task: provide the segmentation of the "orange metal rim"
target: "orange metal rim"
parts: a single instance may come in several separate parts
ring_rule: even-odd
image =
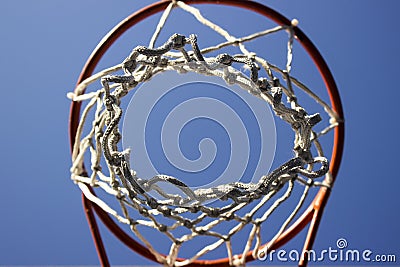
[[[334,130],[334,140],[330,166],[330,170],[334,180],[339,170],[344,146],[344,121],[343,110],[338,90],[332,74],[329,69],[325,61],[315,46],[305,34],[296,26],[294,30],[297,39],[310,56],[318,69],[328,91],[333,110],[337,113],[342,120]],[[80,74],[77,84],[81,83],[85,79],[91,76],[96,66],[104,54],[119,37],[130,28],[146,18],[162,11],[170,4],[170,1],[160,1],[144,8],[134,13],[125,19],[119,24],[100,42],[87,61]],[[285,231],[275,243],[271,249],[275,249],[283,245],[296,235],[309,223],[313,220],[314,214],[321,214],[329,196],[330,189],[322,187],[319,191],[311,204],[303,214],[289,229]],[[216,4],[221,5],[234,6],[250,10],[266,17],[280,25],[290,25],[290,21],[282,15],[268,7],[256,2],[244,0],[183,0],[188,4]],[[97,205],[88,203],[84,198],[85,209],[93,208],[97,215],[112,233],[126,245],[137,253],[151,260],[156,261],[155,257],[142,245],[135,240],[117,225],[112,218]],[[81,103],[73,101],[70,108],[69,129],[71,152],[74,145],[80,115]],[[223,266],[228,265],[228,258],[224,258],[213,260],[198,260],[193,262],[192,266],[204,265]],[[88,219],[96,243],[101,242],[99,254],[105,252],[97,226],[93,221],[94,217],[89,215],[93,217]],[[316,233],[316,229],[307,242],[306,246],[312,246]],[[255,260],[250,251],[246,256],[247,261]],[[320,215],[316,222],[316,227],[318,227]]]

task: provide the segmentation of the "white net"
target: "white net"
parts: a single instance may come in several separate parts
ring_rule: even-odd
[[[72,100],[84,102],[84,106],[77,131],[72,156],[71,177],[87,198],[115,218],[119,222],[128,226],[160,263],[170,266],[181,266],[189,264],[224,244],[230,265],[245,265],[245,254],[252,250],[255,259],[266,241],[262,235],[262,224],[291,196],[296,185],[303,188],[297,203],[270,240],[269,246],[285,231],[299,212],[311,187],[329,186],[330,176],[327,161],[318,139],[335,127],[339,119],[333,109],[309,88],[291,75],[292,64],[293,28],[297,26],[297,21],[293,21],[291,26],[279,26],[239,38],[234,37],[225,30],[204,17],[198,9],[179,1],[170,4],[162,16],[148,46],[136,46],[122,64],[101,71],[82,82],[69,96]],[[294,131],[294,156],[270,172],[252,182],[235,182],[194,190],[177,177],[160,174],[153,177],[139,177],[130,165],[130,150],[121,150],[121,137],[122,99],[141,84],[166,71],[173,71],[181,74],[190,73],[219,77],[229,85],[237,85],[268,104],[277,116],[289,125]],[[186,36],[174,33],[162,46],[154,48],[157,39],[174,7],[193,15],[198,21],[225,38],[224,42],[200,49],[196,35]],[[246,48],[246,42],[282,31],[288,32],[286,63],[284,67],[280,68]],[[318,132],[312,128],[322,120],[319,113],[309,115],[296,96],[297,89],[308,95],[320,105],[330,119],[328,125]],[[149,241],[142,229],[155,229],[170,240],[170,251],[158,251],[153,242]],[[208,237],[207,242],[198,250],[186,255],[184,260],[178,260],[180,250],[189,242],[200,237]],[[251,226],[245,244],[233,244],[232,238],[245,228]],[[83,93],[90,84],[101,81],[102,87],[95,91]],[[227,54],[224,49],[232,46],[239,47],[240,54]],[[167,184],[178,189],[179,193],[168,193],[161,184]],[[91,187],[115,198],[101,198],[93,193]],[[237,70],[244,67],[250,71],[249,77]],[[240,246],[242,256],[237,256],[235,245]],[[122,70],[126,73],[122,75],[115,74]],[[212,51],[217,56],[208,56]]]

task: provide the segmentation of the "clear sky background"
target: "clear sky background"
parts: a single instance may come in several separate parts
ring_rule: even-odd
[[[70,157],[68,133],[68,118],[70,101],[66,97],[66,93],[71,91],[86,60],[100,39],[121,20],[150,1],[75,1],[38,1],[4,0],[0,4],[0,71],[1,75],[0,178],[0,265],[97,265],[98,260],[81,205],[80,190],[69,180]],[[400,2],[393,0],[378,1],[308,0],[304,1],[263,1],[286,16],[299,19],[301,28],[317,46],[327,62],[337,82],[342,98],[346,121],[346,140],[343,160],[337,181],[325,212],[315,244],[316,249],[323,249],[334,245],[338,238],[346,238],[350,247],[361,250],[370,249],[376,253],[396,254],[400,263],[399,197],[400,180],[398,159],[400,146],[398,121],[400,92],[397,82],[400,58],[398,51],[400,36],[397,16],[400,9]],[[107,250],[112,264],[151,264],[146,260],[133,254],[110,234],[103,230]]]

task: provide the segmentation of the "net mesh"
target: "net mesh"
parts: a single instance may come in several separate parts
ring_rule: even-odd
[[[295,21],[289,26],[279,26],[261,31],[239,38],[234,37],[225,30],[204,17],[199,10],[180,1],[171,3],[162,15],[148,46],[137,46],[122,63],[99,72],[82,82],[69,97],[74,101],[85,102],[77,131],[72,156],[71,178],[79,187],[85,196],[121,223],[129,226],[131,230],[142,242],[160,263],[170,266],[181,266],[189,264],[225,243],[230,265],[244,265],[246,253],[253,249],[254,259],[260,251],[264,240],[262,236],[262,225],[278,207],[290,197],[297,184],[304,188],[294,208],[283,222],[270,241],[269,246],[286,230],[301,208],[311,187],[330,186],[331,175],[328,170],[328,161],[324,155],[319,139],[335,127],[339,119],[336,113],[308,87],[291,75],[293,46]],[[219,77],[229,85],[235,84],[267,103],[278,117],[290,125],[294,133],[294,156],[269,173],[259,178],[257,182],[237,182],[193,190],[177,177],[159,174],[151,178],[138,177],[130,165],[130,150],[122,150],[119,145],[121,138],[120,132],[122,113],[121,100],[140,84],[165,71],[174,71],[184,74],[190,72]],[[197,20],[225,38],[224,42],[205,48],[200,49],[196,35],[187,36],[174,34],[158,48],[154,46],[173,8],[179,8],[193,15]],[[246,48],[245,43],[281,31],[288,32],[286,65],[282,69]],[[295,90],[300,90],[310,96],[323,108],[330,118],[328,127],[316,133],[312,128],[321,121],[320,113],[310,114],[300,105]],[[170,240],[170,247],[167,257],[157,250],[142,232],[140,227],[156,229]],[[200,236],[206,236],[213,240],[184,260],[178,259],[179,251],[185,243]],[[241,257],[233,252],[232,237],[247,226],[251,226],[247,240],[243,246]],[[94,194],[92,188],[100,190],[113,197],[119,205],[115,206]],[[238,46],[241,53],[232,55],[220,51],[229,46]],[[83,93],[89,85],[100,80],[102,87],[96,91]],[[163,182],[179,189],[179,194],[168,193],[161,187]],[[229,223],[230,228],[224,232],[219,232],[217,226]],[[245,66],[250,72],[249,77],[236,69]],[[155,192],[162,197],[156,200],[150,192]],[[83,168],[88,157],[90,170]],[[218,201],[218,205],[207,204],[212,200]],[[268,75],[260,78],[260,69]],[[206,56],[211,52],[216,52],[217,56]],[[124,75],[114,74],[123,69]]]

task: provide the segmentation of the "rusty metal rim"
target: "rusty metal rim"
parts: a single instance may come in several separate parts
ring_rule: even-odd
[[[328,91],[333,110],[337,113],[342,120],[334,130],[334,141],[330,166],[330,170],[334,180],[337,175],[339,169],[343,151],[344,141],[344,135],[343,110],[338,90],[333,77],[325,61],[315,46],[305,34],[297,27],[294,28],[296,38],[311,57],[318,69]],[[83,199],[83,203],[88,221],[102,266],[109,266],[108,259],[94,215],[93,209],[101,220],[116,237],[135,252],[151,260],[156,261],[155,257],[142,245],[135,240],[117,225],[112,218],[99,207],[89,201],[82,195]],[[170,1],[161,1],[143,8],[129,16],[112,29],[100,42],[90,56],[82,70],[78,80],[77,85],[85,79],[91,76],[96,66],[104,54],[119,37],[130,28],[141,21],[154,14],[162,11],[169,5]],[[319,191],[313,201],[307,209],[297,221],[287,230],[283,233],[270,249],[275,249],[283,245],[299,233],[309,222],[310,225],[303,250],[311,249],[314,241],[323,210],[331,191],[323,186]],[[183,0],[188,4],[214,4],[234,6],[250,10],[260,14],[272,20],[280,25],[290,25],[290,21],[282,15],[268,7],[256,2],[244,0]],[[70,110],[69,131],[71,152],[74,145],[76,132],[79,122],[81,103],[73,101]],[[229,263],[227,258],[211,260],[197,260],[190,266],[201,266],[205,265],[222,266],[227,266]],[[246,256],[247,261],[254,260],[251,250]],[[306,265],[307,261],[301,261],[298,265]]]

